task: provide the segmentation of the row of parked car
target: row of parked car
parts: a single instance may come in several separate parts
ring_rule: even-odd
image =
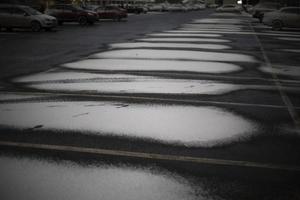
[[[253,18],[257,18],[260,22],[272,27],[273,30],[280,30],[285,27],[292,28],[300,28],[300,7],[283,7],[281,4],[273,2],[265,2],[263,3],[259,3],[252,7],[250,7],[246,10],[252,15]]]
[[[61,25],[66,22],[77,22],[82,25],[93,24],[100,19],[111,19],[116,21],[120,21],[127,18],[129,13],[137,13],[135,14],[145,13],[149,11],[182,11],[197,10],[205,8],[202,4],[195,4],[192,6],[187,7],[180,4],[171,4],[167,7],[162,4],[154,4],[147,7],[133,6],[127,6],[122,8],[117,6],[110,5],[105,7],[98,5],[89,5],[81,7],[70,4],[57,4],[49,7],[43,11],[43,13],[36,10],[28,6],[12,4],[0,4],[0,29],[5,28],[8,30],[15,28],[30,28],[34,31],[37,32],[43,29],[50,30],[54,28],[58,25]]]
[[[217,8],[216,9],[217,12],[240,12],[245,9],[247,12],[251,14],[253,18],[257,18],[260,22],[272,27],[273,30],[280,30],[285,27],[292,28],[300,28],[300,7],[282,7],[281,4],[272,2],[264,2],[266,3],[261,3],[257,4],[254,6],[247,6],[249,5],[242,7],[241,5],[231,4],[226,4]]]
[[[13,28],[30,28],[34,31],[39,31],[42,29],[50,30],[58,25],[61,25],[65,22],[77,22],[82,25],[93,24],[100,19],[111,19],[119,21],[124,18],[127,18],[127,10],[112,6],[103,7],[97,6],[86,9],[73,5],[69,4],[63,4],[52,6],[48,8],[42,13],[28,6],[20,5],[0,4],[0,28],[12,29]]]

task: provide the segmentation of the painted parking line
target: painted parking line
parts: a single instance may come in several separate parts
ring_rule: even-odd
[[[276,38],[280,40],[291,41],[296,42],[300,42],[300,38],[290,37],[278,37]]]
[[[300,129],[300,119],[295,107],[292,103],[292,102],[284,90],[282,85],[277,75],[278,74],[271,72],[275,84],[278,89],[279,92],[283,101],[286,106],[291,117],[295,125],[298,130]],[[264,48],[257,35],[255,35],[258,45],[259,43],[260,51],[261,51],[267,67],[272,69],[273,67],[273,66],[267,55],[266,50],[265,52]],[[249,23],[249,24],[255,34],[255,31],[251,23]]]
[[[300,49],[278,49],[281,51],[293,53],[300,53]]]
[[[133,158],[156,160],[174,161],[181,162],[186,162],[200,164],[204,164],[220,166],[231,166],[252,168],[256,168],[273,170],[296,171],[300,171],[300,166],[283,165],[279,165],[270,163],[263,163],[247,161],[232,160],[218,159],[201,157],[197,157],[174,155],[161,154],[149,153],[145,153],[129,151],[125,151],[108,149],[90,148],[73,146],[55,145],[44,144],[26,143],[20,142],[0,141],[1,146],[22,148],[31,149],[44,150],[53,151],[68,152],[83,153],[95,155],[106,156],[113,156]]]

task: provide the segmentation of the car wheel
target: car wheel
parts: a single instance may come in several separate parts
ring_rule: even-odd
[[[80,25],[86,25],[88,22],[87,17],[79,17],[78,21]]]
[[[35,21],[34,21],[32,22],[31,23],[31,30],[34,32],[39,32],[41,29],[41,24],[39,22]]]
[[[282,30],[283,24],[280,20],[276,20],[272,22],[272,29],[276,31]]]

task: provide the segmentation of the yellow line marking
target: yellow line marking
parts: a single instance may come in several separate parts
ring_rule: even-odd
[[[161,154],[147,153],[136,152],[115,150],[90,148],[70,146],[56,145],[42,144],[26,143],[20,142],[0,141],[0,146],[4,146],[26,148],[42,150],[50,150],[66,152],[85,153],[99,155],[119,156],[126,157],[146,159],[159,160],[177,161],[182,162],[189,162],[199,164],[205,164],[225,166],[231,166],[246,167],[267,169],[278,170],[296,171],[300,171],[300,166],[280,165],[273,164],[269,163],[263,163],[244,161],[229,160],[209,158],[197,157],[184,156],[172,155]]]

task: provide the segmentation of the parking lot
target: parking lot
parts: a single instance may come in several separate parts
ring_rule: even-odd
[[[84,27],[69,23],[51,32],[34,33],[25,31],[0,32],[1,94],[0,98],[1,122],[1,169],[3,181],[0,186],[6,199],[20,199],[19,193],[31,200],[49,197],[56,199],[92,199],[96,196],[111,199],[299,199],[299,122],[300,32],[296,29],[286,29],[282,31],[272,31],[270,27],[261,24],[246,13],[217,13],[210,9],[182,13],[152,13],[130,16],[126,22],[103,22]]]

